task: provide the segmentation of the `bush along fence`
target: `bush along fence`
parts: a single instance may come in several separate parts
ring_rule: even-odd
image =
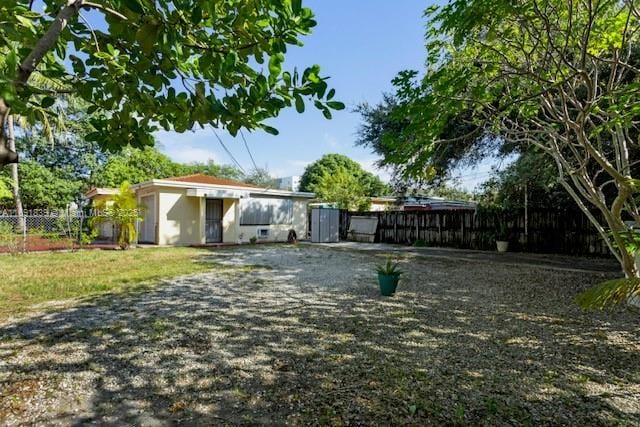
[[[529,209],[527,213],[523,210],[503,211],[499,213],[479,210],[453,210],[406,212],[402,211],[372,212],[357,212],[341,211],[340,220],[340,238],[347,241],[350,218],[354,216],[371,216],[379,218],[375,242],[403,244],[423,244],[427,246],[485,250],[496,250],[496,237],[501,228],[508,233],[509,250],[542,253],[607,256],[610,254],[606,244],[584,214],[579,211],[561,210]]]
[[[0,253],[9,253],[13,254],[36,251],[57,250],[75,250],[87,245],[100,246],[113,246],[113,238],[95,243],[97,235],[90,225],[92,216],[80,211],[73,211],[61,210],[23,215],[8,214],[0,211]]]

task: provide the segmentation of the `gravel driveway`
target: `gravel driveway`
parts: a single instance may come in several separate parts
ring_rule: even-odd
[[[640,425],[640,314],[632,308],[608,313],[583,313],[571,303],[577,292],[612,275],[608,273],[550,270],[534,265],[517,266],[492,262],[471,262],[413,253],[398,254],[407,273],[394,297],[379,297],[372,267],[385,259],[382,251],[341,250],[307,245],[275,245],[217,250],[206,256],[213,266],[210,272],[174,279],[149,292],[125,296],[105,296],[82,305],[47,314],[38,314],[0,326],[0,424],[134,424],[138,425],[285,424],[486,424]]]

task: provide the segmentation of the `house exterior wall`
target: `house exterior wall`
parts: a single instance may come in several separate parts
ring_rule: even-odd
[[[189,197],[186,196],[186,189],[164,187],[158,190],[158,213],[157,220],[158,224],[157,243],[161,245],[183,245],[202,244],[204,241],[204,215],[201,215],[201,198]]]
[[[295,230],[298,239],[305,239],[307,230],[308,215],[307,211],[308,199],[293,198],[293,224],[267,225],[261,225],[239,226],[240,233],[243,233],[243,241],[247,242],[251,237],[256,236],[257,230],[266,228],[270,230],[268,239],[258,239],[261,241],[267,241],[282,242],[287,241],[288,234],[290,229]]]
[[[157,228],[156,237],[158,245],[197,245],[205,243],[205,213],[206,199],[202,197],[191,197],[186,195],[187,189],[163,187],[155,189],[157,216],[156,214]],[[222,220],[223,236],[223,243],[238,243],[241,233],[246,244],[252,236],[256,236],[258,228],[266,228],[270,230],[268,238],[259,241],[287,241],[289,229],[295,229],[298,239],[306,238],[307,224],[307,209],[308,199],[293,198],[293,224],[270,225],[260,226],[240,226],[240,208],[238,199],[223,199],[223,216]],[[149,195],[150,191],[141,192],[137,198]]]
[[[223,243],[237,242],[240,234],[239,227],[239,201],[236,199],[223,199],[223,216],[222,220],[223,234]]]

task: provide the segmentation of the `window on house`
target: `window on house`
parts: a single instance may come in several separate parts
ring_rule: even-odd
[[[289,224],[293,224],[293,201],[290,199],[286,199],[270,197],[249,197],[251,198],[240,199],[240,225],[268,225]]]

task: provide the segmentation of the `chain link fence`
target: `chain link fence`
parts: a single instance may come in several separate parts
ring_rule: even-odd
[[[0,211],[0,253],[9,253],[13,254],[36,251],[59,250],[75,250],[85,246],[112,246],[115,242],[115,226],[107,221],[94,221],[99,215],[84,212],[80,210],[63,210],[61,211],[44,211],[20,215]]]

